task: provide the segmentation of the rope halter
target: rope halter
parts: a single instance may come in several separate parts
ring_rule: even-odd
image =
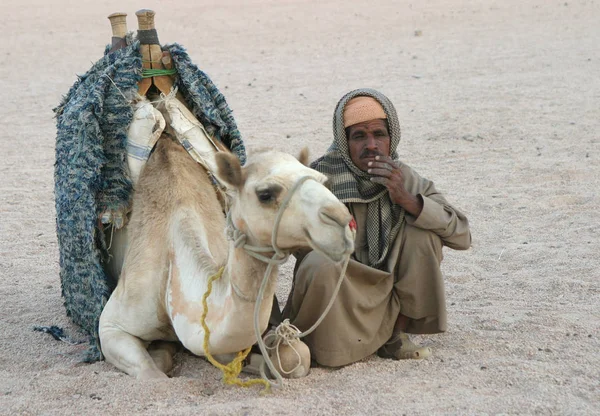
[[[282,250],[276,245],[278,231],[283,215],[296,191],[309,179],[317,180],[309,176],[300,177],[286,195],[281,204],[275,220],[271,237],[271,246],[264,247],[247,244],[247,235],[236,228],[231,217],[231,210],[227,215],[227,235],[236,248],[243,248],[247,254],[268,264],[263,278],[256,301],[254,313],[254,330],[261,353],[264,359],[260,369],[261,377],[266,380],[265,365],[269,368],[271,374],[275,376],[276,382],[272,386],[283,387],[283,379],[271,361],[268,351],[259,328],[259,314],[267,284],[272,271],[273,267],[285,263],[288,259],[291,252]],[[277,358],[281,367],[281,361],[279,355],[279,345],[283,343],[289,345],[299,358],[299,364],[290,371],[284,371],[287,375],[296,370],[301,365],[300,355],[292,343],[293,339],[298,339],[312,333],[326,316],[334,302],[346,272],[347,267],[350,257],[349,253],[344,262],[338,282],[328,306],[312,327],[303,333],[286,319],[275,329],[275,343],[270,349],[276,348]],[[353,218],[350,226],[354,238],[356,228]],[[264,254],[273,252],[273,256],[269,258]]]
[[[289,259],[290,251],[284,251],[277,246],[276,242],[280,223],[284,213],[296,191],[300,188],[303,183],[310,179],[317,180],[309,176],[303,176],[295,183],[286,195],[279,208],[275,221],[271,237],[271,246],[255,246],[247,243],[247,235],[236,228],[231,217],[231,211],[228,212],[226,221],[227,223],[227,236],[229,240],[233,241],[236,248],[242,248],[252,257],[266,263],[270,266],[283,264]],[[270,258],[264,255],[264,253],[271,253],[275,253]],[[272,270],[268,269],[269,274]]]

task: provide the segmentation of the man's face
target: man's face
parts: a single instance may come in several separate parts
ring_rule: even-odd
[[[386,123],[383,119],[376,119],[360,123],[350,126],[346,129],[349,151],[352,162],[360,169],[366,172],[370,161],[375,161],[376,156],[390,156],[390,138]]]

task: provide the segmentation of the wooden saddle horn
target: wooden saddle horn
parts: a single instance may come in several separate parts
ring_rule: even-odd
[[[142,68],[145,69],[159,70],[172,69],[172,62],[169,52],[163,52],[159,42],[157,33],[154,22],[155,12],[148,9],[143,9],[136,12],[138,23],[138,40],[140,41],[142,58]],[[157,75],[144,78],[138,83],[139,95],[145,95],[153,84],[163,94],[168,95],[173,87],[173,79],[168,75]]]
[[[112,29],[112,44],[111,48],[108,53],[113,52],[126,46],[126,42],[125,39],[127,31],[127,26],[126,19],[127,13],[117,12],[107,16],[110,21]]]

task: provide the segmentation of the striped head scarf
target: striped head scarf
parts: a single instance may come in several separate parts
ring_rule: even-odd
[[[370,181],[370,175],[362,171],[352,162],[349,151],[343,117],[345,106],[353,98],[359,96],[368,96],[377,100],[382,106],[386,114],[389,126],[390,142],[390,157],[394,160],[398,159],[397,149],[401,134],[399,122],[394,106],[387,97],[373,89],[357,89],[346,94],[338,103],[335,109],[333,120],[333,129],[334,137],[333,142],[325,154],[311,164],[312,168],[328,176],[333,194],[344,203],[367,203],[367,240],[369,256],[369,266],[379,269],[384,269],[390,247],[393,243],[404,220],[404,209],[392,202],[386,187]]]

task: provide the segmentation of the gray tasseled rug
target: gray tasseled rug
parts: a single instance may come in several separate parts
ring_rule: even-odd
[[[133,97],[137,91],[137,82],[141,79],[142,65],[139,42],[129,34],[126,47],[110,54],[107,47],[104,56],[73,85],[55,111],[57,122],[55,178],[55,197],[62,291],[68,316],[90,336],[90,345],[85,361],[101,360],[98,335],[98,323],[101,312],[114,287],[114,283],[107,277],[101,264],[108,256],[103,232],[98,228],[98,214],[108,210],[118,210],[129,206],[133,187],[128,176],[126,150],[127,138],[126,133],[133,116],[133,110],[126,97]],[[223,96],[205,73],[193,64],[183,47],[173,43],[162,48],[170,52],[177,72],[176,85],[185,98],[188,106],[210,134],[230,148],[245,163],[245,147],[231,112]]]

